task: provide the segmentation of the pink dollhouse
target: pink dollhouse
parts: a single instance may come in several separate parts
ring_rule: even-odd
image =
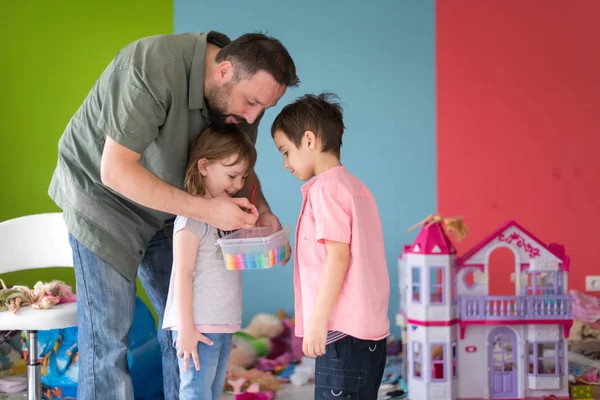
[[[540,399],[552,395],[561,400],[569,399],[568,362],[566,358],[567,339],[571,324],[571,302],[568,292],[569,259],[562,245],[544,243],[512,220],[490,235],[461,257],[457,257],[455,248],[446,233],[442,221],[425,224],[412,245],[407,245],[399,259],[399,270],[401,301],[397,324],[403,327],[405,348],[406,376],[409,398],[415,400],[515,399]],[[514,269],[510,271],[515,287],[513,296],[489,296],[488,274],[490,254],[499,247],[506,247],[513,253],[515,262]]]

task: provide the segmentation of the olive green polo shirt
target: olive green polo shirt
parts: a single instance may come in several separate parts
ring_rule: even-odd
[[[210,125],[204,97],[204,74],[207,42],[223,47],[229,42],[229,37],[217,32],[172,34],[147,37],[131,43],[119,51],[99,78],[82,104],[71,119],[59,141],[58,160],[49,188],[49,195],[63,211],[68,231],[83,245],[116,268],[129,280],[135,279],[138,266],[143,258],[149,241],[174,216],[142,206],[120,195],[103,184],[100,177],[100,162],[106,136],[141,155],[140,164],[166,182],[182,190],[189,151],[199,134]],[[259,119],[255,123],[244,127],[255,144]]]

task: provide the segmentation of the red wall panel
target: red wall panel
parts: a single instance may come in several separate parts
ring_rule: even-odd
[[[438,212],[444,216],[463,215],[470,230],[469,236],[457,246],[461,253],[512,218],[546,242],[563,243],[571,257],[570,287],[584,291],[584,275],[600,274],[600,92],[600,0],[514,0],[510,1],[438,0],[436,12],[438,158]],[[510,291],[510,280],[498,276],[511,272],[494,266],[489,279],[502,282],[495,292]],[[494,257],[495,265],[502,264],[504,257]]]

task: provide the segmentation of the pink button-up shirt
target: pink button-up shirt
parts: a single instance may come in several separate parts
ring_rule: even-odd
[[[382,229],[376,202],[367,187],[357,178],[347,171],[345,167],[339,166],[324,172],[302,186],[303,202],[297,227],[294,276],[296,335],[303,336],[314,309],[321,282],[327,256],[325,240],[348,243],[350,248],[350,263],[337,301],[330,315],[328,329],[336,330],[361,339],[370,340],[378,340],[389,336],[388,308],[390,285],[385,255]]]

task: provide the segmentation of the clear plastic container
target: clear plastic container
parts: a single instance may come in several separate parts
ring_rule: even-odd
[[[267,269],[272,267],[290,256],[290,227],[285,227],[281,230],[271,235],[271,228],[267,227],[258,227],[250,229],[241,229],[217,240],[217,242],[220,246],[224,257],[227,270]]]

